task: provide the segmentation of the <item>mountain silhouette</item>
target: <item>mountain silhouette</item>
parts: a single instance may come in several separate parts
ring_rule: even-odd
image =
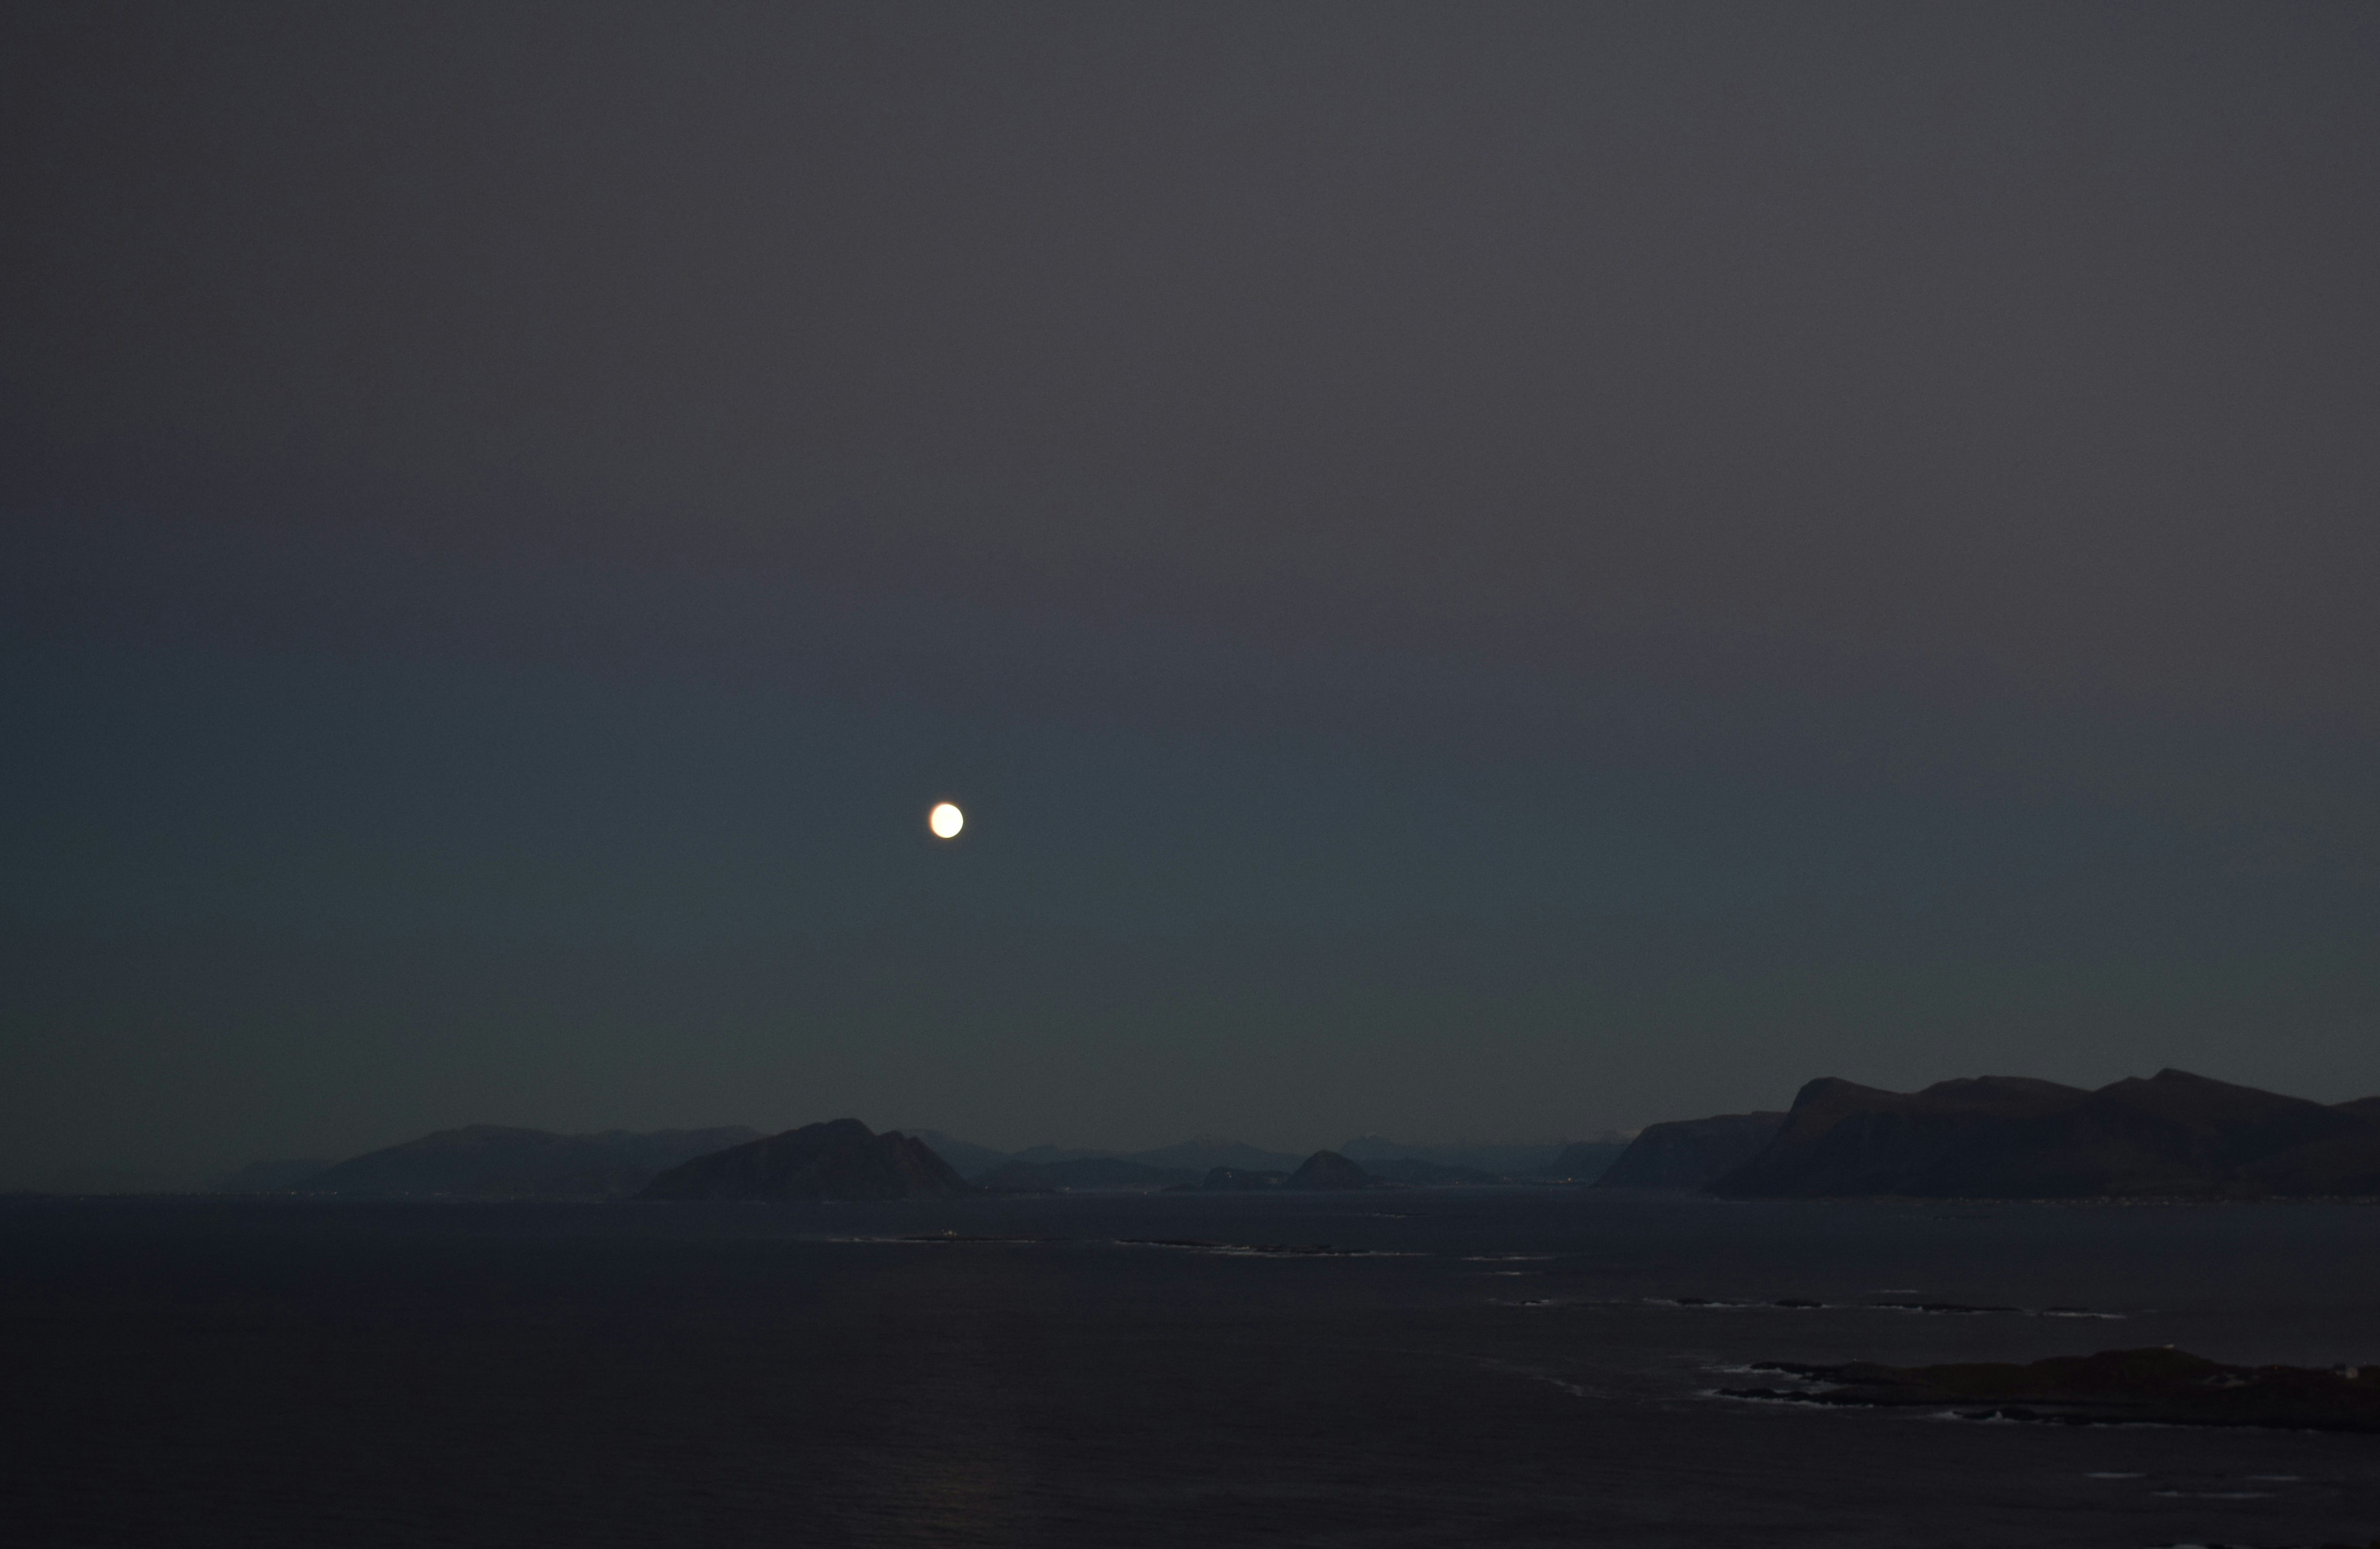
[[[1598,1187],[1657,1189],[1697,1189],[1706,1188],[1759,1155],[1789,1116],[1782,1113],[1763,1111],[1660,1123],[1646,1127],[1596,1180]]]
[[[2230,1198],[2380,1192],[2380,1104],[2370,1098],[2331,1106],[2168,1068],[2150,1079],[2126,1079],[2093,1092],[2030,1079],[1986,1077],[1942,1082],[1913,1093],[1893,1093],[1828,1077],[1806,1084],[1767,1145],[1709,1186],[1713,1192],[1738,1197],[1816,1197],[1890,1194],[1921,1197],[2065,1198],[2107,1196]]]
[[[756,1138],[757,1132],[743,1127],[636,1133],[622,1130],[568,1136],[525,1128],[475,1125],[433,1134],[341,1162],[291,1185],[297,1192],[366,1198],[548,1199],[604,1199],[634,1196],[661,1172],[696,1156]]]
[[[1356,1189],[1370,1187],[1375,1180],[1362,1166],[1335,1152],[1317,1151],[1281,1183],[1281,1188],[1293,1189]]]
[[[655,1177],[640,1196],[650,1200],[876,1200],[965,1192],[968,1185],[926,1144],[894,1130],[875,1134],[857,1119],[844,1118],[805,1127],[697,1157]]]

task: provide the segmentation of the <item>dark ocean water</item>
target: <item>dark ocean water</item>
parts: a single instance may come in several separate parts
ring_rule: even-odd
[[[1294,1196],[1083,1196],[864,1206],[338,1204],[266,1201],[18,1201],[0,1203],[0,1308],[6,1330],[0,1537],[12,1545],[2284,1545],[2380,1538],[2380,1437],[2153,1427],[2056,1428],[1749,1403],[1710,1396],[1753,1360],[2018,1359],[2168,1342],[2228,1361],[2380,1361],[2380,1209],[2317,1203],[2193,1208],[1716,1202],[1553,1188]],[[1886,1300],[2010,1310],[1897,1311]]]

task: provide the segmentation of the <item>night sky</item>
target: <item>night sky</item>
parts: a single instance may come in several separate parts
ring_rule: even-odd
[[[342,1155],[468,1121],[579,1129],[859,1118],[1001,1144],[1156,1145],[1203,1130],[1300,1151],[1370,1130],[1415,1140],[1551,1139],[1786,1101],[1821,1073],[1897,1088],[1984,1071],[2095,1084],[2171,1065],[2334,1101],[2380,1091],[2380,11],[2364,5],[1600,5],[108,6],[13,5],[0,35],[0,1186],[104,1167],[185,1180],[262,1156]],[[941,798],[970,814],[954,845],[925,831]]]

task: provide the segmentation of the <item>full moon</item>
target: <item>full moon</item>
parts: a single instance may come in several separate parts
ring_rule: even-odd
[[[929,816],[929,826],[936,836],[946,840],[955,837],[965,825],[965,813],[955,805],[946,801],[933,806]]]

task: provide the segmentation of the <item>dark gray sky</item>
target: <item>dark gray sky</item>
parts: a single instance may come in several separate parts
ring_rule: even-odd
[[[0,23],[0,1183],[91,1165],[193,1172],[269,1154],[343,1153],[468,1120],[581,1128],[859,1117],[1004,1143],[1153,1144],[1202,1129],[1297,1149],[1352,1134],[1545,1138],[1784,1100],[1821,1072],[1897,1087],[1986,1070],[2095,1083],[2170,1063],[2330,1099],[2380,1091],[2380,14],[2364,6],[13,6]],[[962,845],[933,846],[922,813],[948,795],[975,817]]]

